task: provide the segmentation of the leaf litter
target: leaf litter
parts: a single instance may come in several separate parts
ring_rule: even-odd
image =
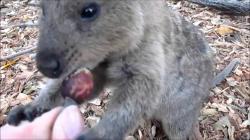
[[[206,39],[215,53],[216,71],[217,73],[223,69],[229,62],[235,58],[240,58],[241,64],[236,68],[231,76],[227,77],[223,83],[211,90],[209,100],[204,106],[201,111],[198,128],[201,135],[204,139],[211,140],[222,140],[226,139],[233,140],[243,140],[250,139],[250,64],[249,60],[250,48],[250,16],[240,16],[220,15],[218,11],[210,8],[204,7],[184,1],[172,2],[174,1],[165,1],[169,6],[177,11],[196,26],[205,33]],[[34,51],[8,61],[1,61],[0,72],[0,125],[4,125],[6,117],[11,108],[21,104],[25,104],[29,103],[37,96],[37,92],[45,82],[45,78],[37,71],[34,58],[35,54]],[[38,21],[39,8],[35,6],[38,0],[2,0],[0,4],[1,13],[0,17],[1,23],[0,30],[1,30],[0,53],[0,57],[11,55],[36,45],[38,34],[38,29],[36,28]],[[106,105],[111,95],[109,90],[105,90],[101,96],[97,99],[81,105],[81,110],[84,119],[88,126],[94,126],[101,118],[106,108]],[[160,123],[156,121],[140,122],[140,126],[131,133],[126,139],[139,139],[143,140],[152,139],[159,140],[166,139],[166,135],[163,132]]]

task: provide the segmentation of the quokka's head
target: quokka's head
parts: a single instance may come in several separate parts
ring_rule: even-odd
[[[52,78],[63,78],[75,70],[81,67],[85,67],[90,69],[93,69],[100,63],[112,54],[121,53],[137,46],[137,43],[141,40],[144,28],[143,14],[141,9],[140,0],[42,0],[41,5],[42,9],[40,21],[40,33],[38,47],[38,51],[36,60],[38,69],[46,76]]]

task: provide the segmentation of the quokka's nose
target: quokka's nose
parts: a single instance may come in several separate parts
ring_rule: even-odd
[[[63,70],[62,63],[61,59],[58,56],[58,55],[52,53],[44,52],[38,52],[37,56],[36,57],[37,66],[38,70],[46,76],[50,78],[57,78],[61,75]]]

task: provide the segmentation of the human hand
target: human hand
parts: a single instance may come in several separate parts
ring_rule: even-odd
[[[17,139],[35,139],[33,140],[40,139],[48,140],[65,139],[73,139],[77,137],[84,129],[84,124],[80,111],[76,105],[71,105],[65,108],[61,107],[58,107],[50,111],[35,119],[34,121],[30,122],[27,121],[23,122],[18,126],[11,126],[7,124],[0,128],[0,139],[2,140]]]

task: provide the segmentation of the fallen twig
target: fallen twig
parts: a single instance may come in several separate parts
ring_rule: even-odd
[[[249,0],[187,0],[190,2],[198,4],[205,6],[212,7],[220,10],[224,12],[225,13],[237,15],[249,15],[250,9],[250,7]]]
[[[16,24],[3,27],[1,27],[2,29],[11,28],[18,27],[22,28],[29,27],[36,28],[40,25],[39,24],[31,23],[22,23],[20,24]]]
[[[32,47],[28,49],[26,49],[24,50],[11,55],[3,57],[0,58],[0,62],[3,61],[4,61],[15,58],[16,57],[29,53],[35,51],[37,47]]]
[[[18,59],[8,62],[2,66],[1,64],[0,70],[4,69],[16,63],[19,59]]]
[[[30,6],[35,7],[41,7],[41,5],[36,3],[29,3],[26,5]]]
[[[235,70],[236,66],[238,66],[240,63],[240,59],[238,58],[234,58],[222,71],[218,74],[217,75],[213,81],[213,83],[212,87],[216,87],[218,85],[224,80],[226,79],[226,77],[230,75],[232,71],[233,72]]]

